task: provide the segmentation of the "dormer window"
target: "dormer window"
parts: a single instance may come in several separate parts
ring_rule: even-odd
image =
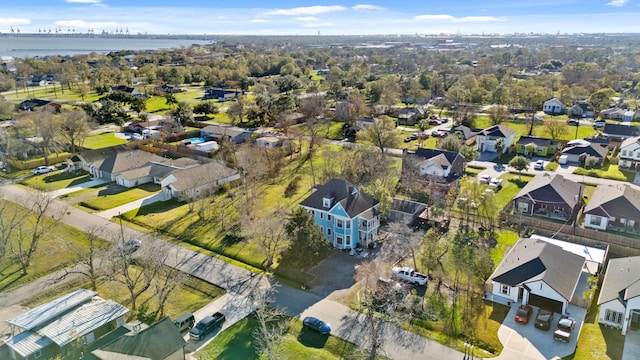
[[[323,198],[323,207],[328,208],[330,208],[332,204],[332,199],[330,198]]]

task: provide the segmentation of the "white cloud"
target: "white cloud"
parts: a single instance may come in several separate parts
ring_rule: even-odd
[[[266,19],[257,18],[255,19],[250,20],[251,23],[266,23],[270,22]]]
[[[386,10],[384,7],[376,5],[368,4],[358,4],[354,6],[353,5],[352,9],[358,11],[362,10],[379,11],[384,11]]]
[[[459,17],[459,18],[446,14],[427,14],[425,15],[419,15],[414,17],[414,20],[423,21],[445,22],[458,23],[484,23],[491,22],[504,21],[501,19],[496,17],[490,16],[475,16]]]
[[[316,17],[296,17],[295,20],[303,22],[310,22],[319,21],[320,19]]]
[[[615,7],[621,7],[625,6],[628,2],[628,0],[613,0],[610,2],[605,4],[605,5]]]
[[[82,20],[62,20],[54,22],[54,25],[58,26],[76,28],[87,28],[85,29],[94,28],[104,28],[120,26],[122,25],[115,22],[89,22]]]
[[[26,25],[31,24],[31,20],[30,19],[22,18],[0,18],[0,26],[7,26],[22,25]]]
[[[100,4],[102,0],[64,0],[68,3],[74,3],[91,4]]]
[[[346,7],[337,5],[332,6],[319,6],[299,7],[295,8],[283,9],[272,10],[265,12],[265,15],[276,15],[289,16],[312,15],[316,15],[325,13],[342,11],[346,10]]]

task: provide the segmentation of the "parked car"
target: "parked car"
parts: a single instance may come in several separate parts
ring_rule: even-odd
[[[502,179],[494,178],[496,179],[492,179],[489,183],[489,186],[493,187],[497,189],[500,189],[502,186]]]
[[[54,167],[50,166],[40,166],[32,170],[32,173],[33,175],[46,174],[55,170]]]
[[[539,309],[535,320],[534,326],[539,329],[544,330],[549,330],[550,328],[551,323],[553,319],[553,312],[543,309]]]
[[[575,319],[566,316],[562,316],[558,323],[555,331],[554,332],[554,340],[565,342],[569,342],[571,337],[571,333],[575,325]]]
[[[440,135],[440,134],[437,130],[433,130],[431,133],[432,136],[435,137],[439,137]]]
[[[542,160],[537,160],[534,164],[534,169],[537,170],[543,170],[544,168],[544,161]]]
[[[520,305],[518,309],[515,317],[515,321],[522,324],[528,324],[528,322],[532,314],[533,310],[532,306],[526,305]]]
[[[116,247],[117,250],[123,252],[127,254],[131,254],[136,251],[141,247],[142,243],[139,239],[132,239],[119,244]]]
[[[195,318],[193,314],[191,313],[185,313],[173,321],[174,324],[178,329],[181,332],[189,330],[195,325]]]
[[[579,125],[579,120],[575,119],[571,119],[567,120],[567,122],[568,125],[577,126]]]
[[[331,330],[330,324],[327,323],[317,318],[313,317],[305,317],[303,320],[303,327],[308,328],[318,332],[322,334],[322,335],[326,335],[330,334]]]
[[[594,120],[593,127],[596,128],[604,128],[606,124],[606,121],[604,120],[596,120],[595,122]]]
[[[205,337],[209,333],[222,324],[226,319],[225,315],[219,312],[217,312],[212,315],[205,316],[203,319],[198,322],[196,326],[189,331],[189,335],[192,340],[198,341]]]
[[[479,182],[482,184],[488,184],[491,180],[491,176],[487,175],[482,175],[481,177],[480,175]]]
[[[392,267],[392,273],[395,277],[399,279],[415,285],[426,285],[428,281],[428,277],[425,275],[416,271],[415,269],[408,267]]]

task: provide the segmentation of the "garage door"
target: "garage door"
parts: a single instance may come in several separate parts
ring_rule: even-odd
[[[549,298],[544,297],[534,294],[529,294],[529,305],[535,306],[549,310],[558,313],[562,313],[563,303]]]

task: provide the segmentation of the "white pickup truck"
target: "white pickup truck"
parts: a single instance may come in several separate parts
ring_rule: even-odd
[[[393,267],[392,270],[393,275],[399,279],[416,285],[426,285],[428,280],[427,276],[416,271],[412,268],[408,267]]]

